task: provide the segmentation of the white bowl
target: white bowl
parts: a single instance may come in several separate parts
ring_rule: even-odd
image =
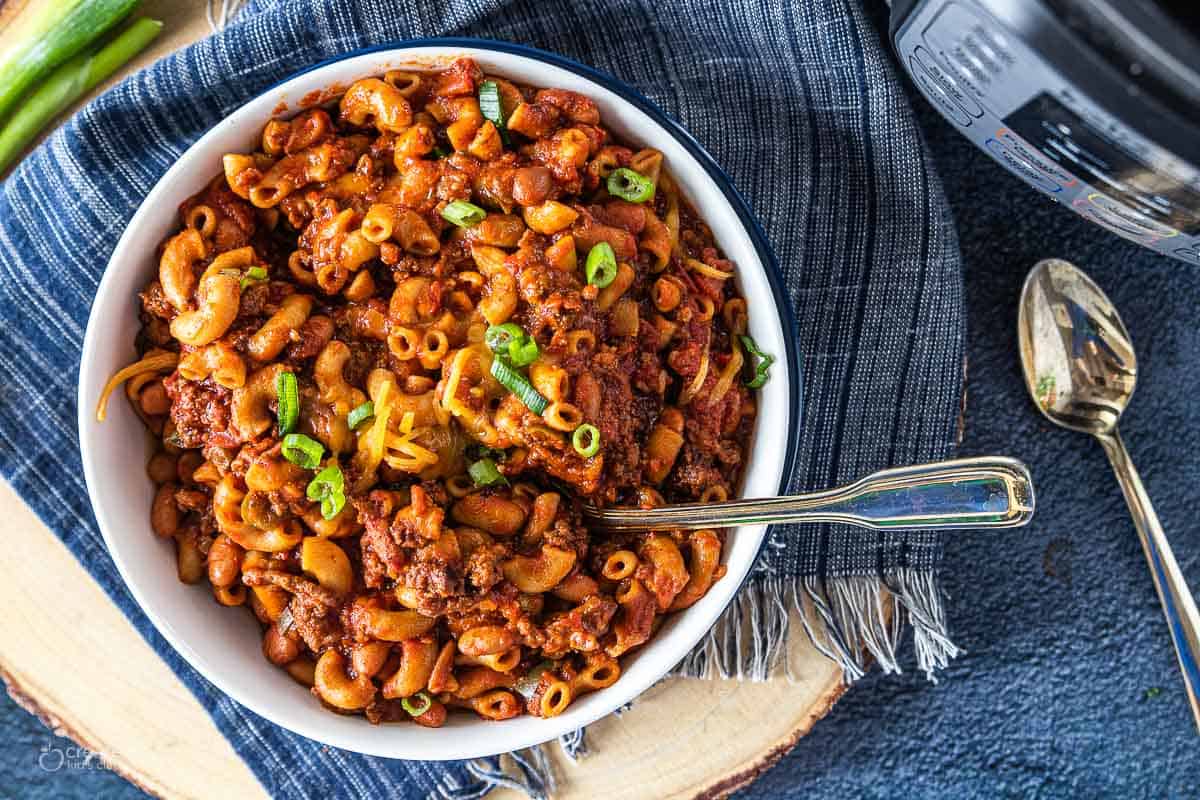
[[[613,687],[578,698],[562,715],[548,720],[527,716],[501,722],[484,721],[467,714],[452,714],[443,729],[428,729],[414,725],[371,725],[362,717],[339,716],[324,709],[311,694],[261,655],[259,627],[249,614],[216,606],[207,586],[186,586],[177,580],[173,544],[155,537],[148,524],[153,488],[143,469],[148,454],[143,425],[122,398],[114,397],[106,423],[96,423],[93,411],[106,379],[136,356],[132,346],[138,329],[137,294],[156,273],[156,246],[179,225],[177,207],[219,172],[223,154],[252,151],[263,125],[284,104],[294,112],[308,93],[408,65],[432,66],[461,55],[473,57],[485,71],[538,87],[560,87],[583,92],[598,102],[604,123],[630,143],[657,146],[685,196],[699,209],[726,255],[735,261],[750,310],[750,332],[764,351],[778,355],[771,379],[760,394],[759,413],[744,481],[744,497],[777,495],[792,459],[799,414],[799,372],[789,314],[771,252],[756,222],[723,173],[691,137],[638,94],[612,78],[555,55],[503,43],[443,38],[361,52],[310,68],[245,104],[191,146],[150,192],[116,245],[93,304],[82,355],[79,392],[79,424],[83,466],[95,513],[110,552],[133,596],[169,643],[208,680],[259,715],[311,739],[353,751],[385,757],[440,760],[486,756],[544,742],[605,716],[654,684],[703,637],[733,597],[754,562],[765,533],[765,526],[744,526],[730,533],[723,557],[729,571],[702,600],[683,613],[672,615],[651,642],[623,662],[623,674]]]

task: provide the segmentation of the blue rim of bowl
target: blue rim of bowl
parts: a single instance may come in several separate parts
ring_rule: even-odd
[[[798,454],[803,400],[803,385],[796,323],[777,258],[762,226],[747,200],[735,187],[731,178],[690,132],[638,90],[612,75],[551,51],[497,40],[466,37],[428,37],[394,41],[359,49],[318,62],[291,74],[271,87],[278,86],[308,72],[358,56],[401,48],[424,47],[458,47],[491,50],[535,59],[577,74],[604,87],[648,115],[670,133],[702,166],[725,196],[746,229],[761,261],[782,320],[792,402],[788,412],[790,429],[778,494],[786,494]]]

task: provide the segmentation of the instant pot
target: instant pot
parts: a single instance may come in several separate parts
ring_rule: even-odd
[[[1132,241],[1187,262],[1200,263],[1200,0],[891,0],[890,34],[901,62],[928,100],[969,139],[1026,183],[1097,224]]]

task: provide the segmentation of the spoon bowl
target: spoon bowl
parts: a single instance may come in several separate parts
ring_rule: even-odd
[[[1022,291],[1018,322],[1019,344],[1026,386],[1040,411],[1058,425],[1085,433],[1102,434],[1113,432],[1136,387],[1137,361],[1129,334],[1112,302],[1086,274],[1065,260],[1049,259],[1038,262],[1028,276]]]

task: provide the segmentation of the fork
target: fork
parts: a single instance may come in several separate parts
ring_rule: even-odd
[[[1035,494],[1029,471],[1021,461],[1001,456],[984,456],[881,470],[843,487],[790,496],[735,500],[716,503],[671,505],[648,509],[583,507],[584,519],[594,528],[613,531],[720,528],[738,525],[808,522],[842,523],[876,530],[895,529],[1015,528],[1027,524],[1034,514]]]

